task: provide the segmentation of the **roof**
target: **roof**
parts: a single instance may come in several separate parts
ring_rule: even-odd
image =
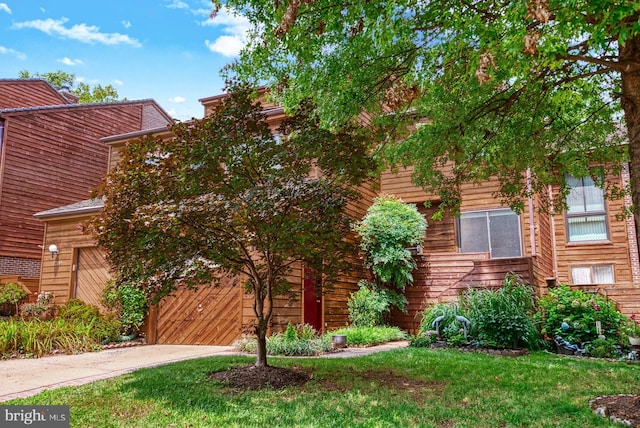
[[[153,103],[168,117],[170,117],[157,103],[154,99],[143,99],[141,100],[130,100],[113,102],[72,104],[52,105],[28,107],[16,108],[0,109],[0,114],[7,114],[29,112],[47,111],[65,109],[84,109],[98,107],[109,107],[123,105]]]
[[[101,141],[106,144],[108,144],[125,140],[130,140],[138,137],[142,137],[151,134],[157,134],[165,132],[170,132],[171,128],[171,124],[166,126],[158,127],[121,134],[109,136],[101,138]]]
[[[104,201],[101,199],[90,199],[71,204],[36,213],[34,216],[39,219],[47,219],[55,217],[75,215],[80,215],[96,213],[104,206]]]

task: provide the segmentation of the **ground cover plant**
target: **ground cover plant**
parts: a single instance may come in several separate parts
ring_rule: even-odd
[[[306,376],[308,381],[300,385],[282,388],[267,388],[259,391],[235,389],[211,378],[211,373],[251,365],[254,359],[249,357],[216,357],[199,359],[148,369],[82,386],[46,391],[30,398],[12,400],[4,404],[70,405],[72,427],[131,427],[186,426],[193,427],[262,426],[281,427],[300,426],[345,427],[498,427],[598,427],[615,426],[608,420],[595,415],[588,402],[601,395],[639,392],[640,372],[636,366],[608,361],[561,356],[540,352],[514,358],[446,350],[406,348],[355,358],[270,358],[272,365],[293,370]]]
[[[347,346],[371,346],[387,342],[407,339],[407,334],[398,328],[386,326],[368,327],[346,327],[321,335],[310,326],[305,324],[293,326],[290,322],[283,333],[277,333],[267,338],[267,355],[304,356],[318,355],[333,352],[332,335],[345,335],[347,339]],[[257,345],[255,338],[244,338],[235,343],[235,348],[242,352],[252,353],[256,351]]]
[[[119,322],[110,316],[101,316],[96,306],[88,305],[76,299],[71,299],[68,303],[60,307],[58,315],[55,319],[43,320],[37,318],[19,318],[15,317],[0,321],[0,358],[27,357],[39,357],[58,352],[71,353],[87,352],[101,349],[102,344],[113,340],[117,337],[120,326]]]

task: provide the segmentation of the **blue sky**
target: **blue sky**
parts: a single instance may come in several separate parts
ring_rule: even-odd
[[[75,74],[78,80],[90,84],[113,85],[121,96],[131,100],[153,98],[172,116],[181,120],[203,117],[203,109],[197,99],[219,94],[224,83],[219,74],[220,69],[235,58],[243,45],[248,24],[245,19],[223,10],[213,19],[209,18],[212,7],[210,0],[112,0],[94,3],[86,0],[0,0],[0,78],[17,78],[21,70],[43,73],[59,70]]]

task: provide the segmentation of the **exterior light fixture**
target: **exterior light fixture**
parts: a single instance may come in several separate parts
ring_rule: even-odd
[[[60,254],[59,253],[58,247],[54,244],[51,244],[48,249],[51,254],[51,257],[53,258]]]

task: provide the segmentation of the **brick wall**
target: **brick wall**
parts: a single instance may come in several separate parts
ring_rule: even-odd
[[[632,276],[634,284],[640,284],[640,253],[639,253],[635,221],[633,216],[629,216],[626,221],[626,225],[629,245],[629,253],[631,265]],[[622,186],[625,187],[629,184],[630,178],[629,165],[625,164],[621,173],[622,182]],[[632,199],[630,195],[625,195],[624,200],[626,207],[632,207]]]
[[[0,276],[10,275],[14,275],[32,278],[38,278],[40,275],[40,267],[41,263],[40,259],[15,258],[13,257],[0,257]]]

